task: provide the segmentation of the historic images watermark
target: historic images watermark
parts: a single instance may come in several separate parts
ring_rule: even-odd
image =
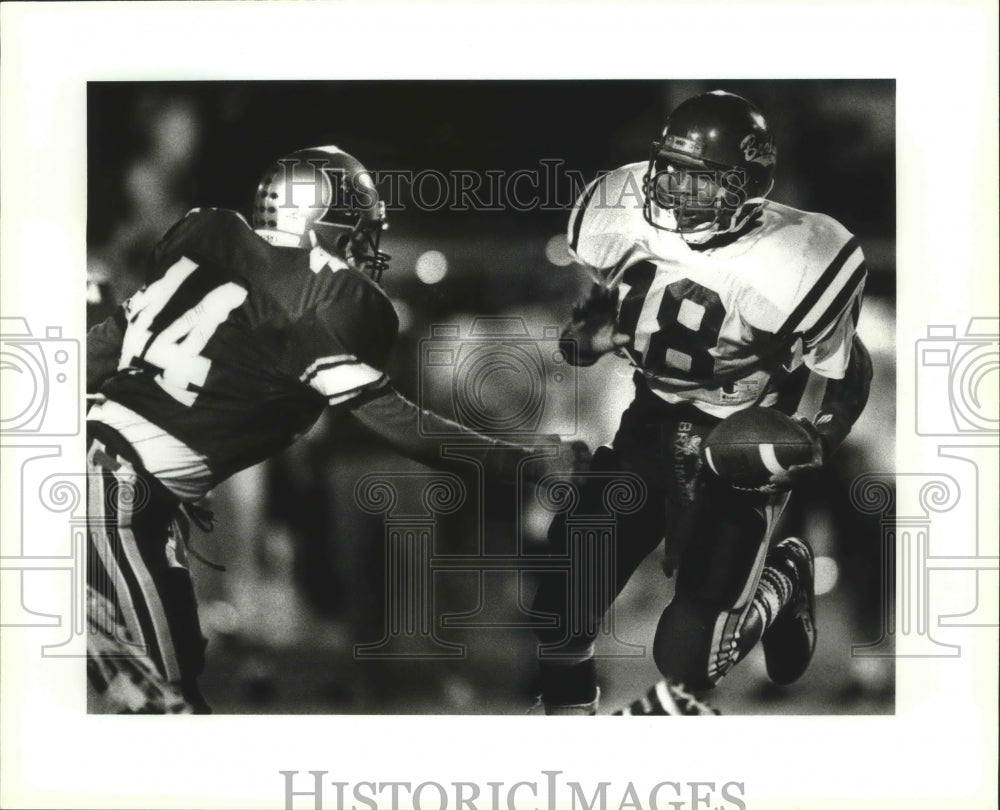
[[[866,473],[854,481],[851,493],[852,505],[861,512],[880,517],[882,547],[882,576],[881,635],[877,640],[852,646],[852,655],[863,657],[960,657],[962,645],[941,639],[947,628],[997,627],[995,609],[987,595],[996,593],[1000,559],[999,537],[987,523],[987,505],[998,490],[997,452],[1000,448],[1000,408],[997,401],[997,377],[1000,372],[1000,318],[972,317],[961,334],[956,325],[930,325],[925,338],[916,342],[916,405],[914,429],[917,436],[934,438],[943,467],[936,472]],[[944,575],[962,577],[967,603],[958,606],[946,598],[940,585]],[[961,517],[972,515],[975,522],[971,533],[962,524]]]
[[[666,209],[682,205],[690,212],[714,210],[720,202],[735,209],[747,201],[747,173],[740,169],[650,168],[639,174],[629,173],[614,191],[598,181],[610,170],[597,171],[595,180],[586,179],[593,174],[568,167],[562,158],[540,158],[536,166],[513,169],[367,169],[348,179],[344,168],[331,168],[326,158],[287,158],[277,162],[283,169],[283,203],[276,205],[265,200],[261,204],[261,211],[273,213],[277,208],[326,207],[369,208],[380,203],[386,212],[409,210],[489,213],[508,212],[567,212],[591,182],[596,184],[589,204],[592,209],[643,209],[648,197]],[[301,172],[303,162],[310,168]]]
[[[521,810],[528,807],[537,810],[559,810],[566,807],[575,810],[694,810],[699,807],[717,810],[747,810],[744,781],[711,781],[665,780],[649,786],[607,781],[584,782],[564,778],[562,771],[541,769],[531,778],[515,782],[427,781],[416,783],[408,781],[339,781],[325,770],[279,770],[283,785],[285,810],[322,810],[327,807],[342,810],[397,810],[406,806],[419,810]]]
[[[1000,319],[993,317],[972,317],[961,335],[956,325],[930,325],[927,329],[927,337],[918,341],[916,347],[916,364],[915,429],[918,436],[986,438],[1000,436],[1000,416],[996,403],[997,376],[1000,371]]]
[[[284,169],[284,207],[349,207],[356,205],[366,209],[381,201],[387,212],[407,210],[491,213],[504,212],[568,211],[588,183],[584,171],[568,168],[561,158],[541,158],[537,166],[514,169],[383,169],[366,171],[348,181],[344,169],[330,168],[327,159],[315,158],[305,161],[313,171],[299,171],[302,160],[289,158],[278,162]],[[642,207],[643,195],[639,183],[611,199],[605,196],[599,201],[605,205]]]
[[[82,408],[78,397],[81,361],[79,340],[63,336],[62,328],[53,324],[35,330],[23,317],[0,317],[0,465],[2,470],[5,509],[18,531],[5,534],[0,563],[5,585],[0,627],[62,628],[62,640],[42,646],[42,656],[73,655],[74,641],[84,633],[84,599],[86,516],[84,507],[86,484],[65,471],[75,466],[63,456],[64,442],[80,433]],[[60,580],[56,592],[70,595],[69,616],[65,615],[65,601],[41,598],[51,590],[38,585],[51,583],[51,576]]]
[[[962,651],[956,640],[943,635],[950,628],[996,627],[987,594],[995,591],[1000,561],[995,534],[987,524],[987,505],[997,488],[998,413],[990,392],[1000,365],[998,318],[976,317],[963,327],[934,325],[915,347],[919,393],[913,428],[918,436],[934,438],[943,466],[938,472],[866,473],[852,487],[852,504],[858,511],[879,516],[882,529],[884,578],[881,637],[853,645],[854,656],[957,657]],[[59,640],[41,645],[42,656],[78,655],[85,626],[86,477],[63,456],[67,441],[80,434],[83,406],[76,396],[80,371],[80,342],[63,337],[60,328],[32,329],[24,318],[3,318],[0,334],[0,369],[4,376],[0,439],[8,506],[20,531],[5,536],[0,565],[6,584],[1,626],[59,629]],[[440,639],[441,627],[492,626],[487,619],[435,614],[433,595],[440,578],[459,571],[477,573],[482,590],[489,575],[520,577],[542,569],[595,577],[598,583],[612,576],[615,516],[639,508],[646,495],[641,479],[620,474],[607,478],[602,514],[580,510],[578,485],[568,480],[541,481],[531,505],[565,518],[568,553],[563,557],[526,554],[520,534],[511,554],[435,554],[433,541],[437,517],[465,507],[483,509],[484,487],[471,494],[458,478],[430,472],[418,481],[374,472],[359,481],[355,495],[363,510],[383,517],[388,555],[386,578],[387,622],[383,639],[355,650],[360,657],[451,657],[465,655],[464,646]],[[435,330],[421,346],[421,393],[434,391],[447,414],[489,435],[530,435],[546,424],[562,425],[563,436],[575,433],[578,392],[573,366],[566,363],[551,328],[534,335],[520,319],[484,320],[464,335],[455,327]],[[602,648],[611,656],[645,655],[644,646],[619,637],[613,610],[601,621]],[[957,605],[937,595],[942,576],[966,578],[967,604]],[[418,487],[423,512],[402,514],[397,508],[399,489]],[[549,620],[521,606],[514,626],[533,628]],[[950,532],[950,520],[971,513],[977,517],[974,532]],[[509,401],[491,396],[490,387],[518,391]],[[581,605],[569,615],[586,616],[587,605]],[[582,561],[591,568],[585,572],[572,571]],[[558,655],[557,645],[540,654]],[[462,445],[449,451],[461,457]],[[518,500],[519,515],[528,505]]]
[[[0,435],[7,437],[34,436],[75,436],[80,430],[80,405],[77,398],[80,369],[80,341],[63,336],[61,326],[46,326],[43,335],[35,335],[25,319],[20,317],[2,317],[0,321],[0,370],[3,374],[3,406],[0,412]]]
[[[997,626],[982,595],[994,591],[998,567],[997,538],[979,524],[971,537],[946,534],[948,517],[974,514],[983,525],[986,494],[997,491],[996,464],[998,414],[988,392],[1000,366],[996,318],[972,318],[961,336],[955,326],[931,326],[916,347],[919,387],[915,429],[918,436],[952,437],[955,442],[938,444],[938,456],[957,463],[950,473],[870,472],[856,478],[851,490],[851,504],[857,511],[879,517],[882,544],[881,633],[878,639],[853,644],[851,654],[858,657],[958,657],[961,645],[939,639],[943,628]],[[421,395],[438,394],[433,406],[470,427],[490,435],[530,435],[538,430],[545,414],[562,411],[567,436],[575,432],[579,393],[572,366],[567,364],[551,327],[534,337],[519,318],[507,324],[480,319],[464,336],[457,325],[438,325],[421,345]],[[566,513],[567,557],[541,560],[529,554],[451,558],[433,554],[433,515],[424,512],[419,554],[403,552],[405,534],[386,523],[391,562],[385,583],[423,583],[402,588],[407,595],[432,600],[434,583],[450,570],[562,571],[568,576],[589,577],[595,586],[578,598],[593,599],[614,575],[615,516],[640,508],[646,495],[642,480],[618,475],[607,480],[606,514],[574,522],[580,475],[554,489],[541,488],[536,499],[551,516]],[[377,649],[387,649],[390,643],[426,644],[427,655],[446,646],[435,634],[438,627],[461,626],[452,616],[430,617],[430,602],[410,606],[423,620],[406,624],[396,619]],[[950,571],[969,577],[970,604],[958,607],[934,596],[940,573]],[[610,657],[646,654],[643,646],[618,637],[613,607],[600,630],[611,643],[600,645]],[[523,615],[518,626],[542,627],[543,617]],[[399,614],[398,598],[387,592],[388,616]],[[569,606],[567,616],[587,616],[587,604]],[[592,570],[577,571],[580,559],[593,561]],[[365,482],[393,486],[375,474]],[[421,643],[416,627],[427,628]],[[447,655],[462,655],[453,645]]]
[[[144,656],[147,647],[132,640],[117,618],[115,582],[96,580],[89,594],[86,583],[88,532],[113,532],[116,519],[104,509],[87,510],[90,504],[125,504],[135,514],[149,503],[148,485],[141,479],[112,476],[107,481],[64,455],[65,443],[81,435],[83,407],[79,397],[81,353],[79,340],[64,337],[59,326],[46,326],[43,336],[35,334],[24,318],[1,318],[0,323],[0,372],[4,399],[0,411],[0,464],[3,468],[4,492],[18,492],[18,500],[5,498],[5,508],[14,510],[16,531],[5,535],[0,561],[5,586],[0,627],[58,628],[54,642],[41,644],[42,657],[80,658],[88,619],[104,629],[118,656]]]
[[[646,486],[640,477],[626,472],[609,473],[585,471],[544,476],[524,500],[523,472],[533,461],[520,462],[513,511],[512,538],[503,551],[487,550],[482,520],[474,550],[464,553],[441,553],[434,538],[439,518],[463,508],[484,515],[494,508],[495,489],[486,486],[480,450],[503,453],[503,448],[464,443],[444,447],[447,456],[468,462],[470,477],[479,484],[470,491],[457,477],[431,474],[370,473],[358,481],[354,498],[363,511],[384,518],[386,551],[384,636],[379,642],[355,647],[356,657],[464,657],[465,645],[448,643],[440,637],[440,628],[503,628],[548,629],[547,636],[569,639],[582,632],[598,635],[602,657],[644,657],[646,647],[619,637],[613,606],[602,618],[594,606],[614,593],[618,517],[638,511],[646,501]],[[465,333],[455,324],[432,325],[429,337],[420,341],[418,402],[427,413],[442,414],[490,438],[529,443],[544,434],[565,440],[577,436],[579,387],[576,368],[569,363],[556,326],[545,326],[533,331],[520,317],[477,317]],[[480,606],[489,599],[490,583],[497,577],[513,577],[519,594],[524,577],[549,572],[591,586],[569,589],[566,614],[573,626],[555,627],[557,616],[535,613],[519,599],[512,614],[488,616],[483,612],[434,614],[435,592],[457,574],[476,576]],[[523,518],[535,509],[551,522],[558,516],[564,552],[541,554],[526,547]],[[418,426],[423,435],[445,437],[438,419],[428,419]],[[564,643],[554,641],[539,647],[541,657],[560,657]],[[586,480],[590,492],[600,492],[600,503],[581,504],[581,488]],[[541,446],[538,458],[557,450]]]
[[[577,371],[568,361],[565,349],[559,342],[560,327],[549,324],[534,334],[524,319],[517,317],[476,317],[465,335],[457,324],[435,324],[430,327],[430,337],[421,340],[419,346],[418,399],[421,405],[436,408],[437,412],[485,435],[512,438],[535,436],[545,427],[568,438],[577,434],[579,389]],[[448,435],[435,428],[436,421],[422,420],[419,427],[424,435]]]
[[[528,553],[520,533],[508,552],[487,551],[481,535],[475,551],[463,554],[435,552],[437,518],[463,508],[485,510],[482,486],[479,499],[467,501],[459,478],[439,473],[372,473],[360,478],[354,494],[363,511],[383,517],[385,530],[385,628],[380,641],[354,647],[357,658],[401,658],[423,659],[465,657],[465,645],[447,642],[440,637],[440,628],[554,628],[557,617],[533,612],[519,600],[515,606],[516,616],[491,617],[482,613],[440,613],[435,610],[435,589],[447,586],[450,575],[476,574],[480,606],[487,598],[489,576],[512,576],[519,585],[523,576],[550,571],[594,586],[569,590],[576,602],[565,611],[573,625],[555,629],[567,641],[581,632],[594,633],[601,641],[601,657],[642,657],[646,646],[622,639],[616,627],[614,606],[598,619],[591,603],[614,591],[615,577],[616,516],[637,511],[645,501],[646,487],[639,477],[629,473],[578,473],[573,481],[554,474],[541,479],[534,494],[538,504],[550,516],[562,515],[566,552],[561,554]],[[581,509],[580,486],[583,479],[602,486],[601,508]],[[561,657],[563,644],[558,641],[539,647],[541,657]],[[399,508],[403,498],[421,507]],[[457,457],[469,445],[451,448]]]

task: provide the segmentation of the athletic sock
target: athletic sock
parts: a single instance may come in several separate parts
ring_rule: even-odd
[[[737,660],[741,659],[759,642],[762,635],[775,620],[781,611],[791,600],[798,586],[797,577],[784,569],[765,565],[752,601],[751,607],[744,622],[739,631]]]

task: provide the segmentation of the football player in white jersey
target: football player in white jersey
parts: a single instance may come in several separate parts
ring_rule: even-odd
[[[711,688],[761,639],[771,679],[790,684],[806,670],[815,646],[812,551],[795,537],[773,544],[773,527],[795,482],[830,458],[865,407],[872,374],[869,354],[855,333],[867,271],[858,241],[834,219],[768,200],[778,151],[763,115],[744,98],[719,90],[687,99],[674,110],[645,162],[626,165],[587,185],[569,217],[568,238],[572,256],[590,270],[596,282],[589,298],[577,306],[563,336],[572,361],[584,366],[615,350],[634,365],[635,395],[612,442],[594,453],[592,471],[637,473],[647,485],[647,499],[636,513],[620,516],[612,553],[613,588],[601,589],[560,575],[543,576],[535,607],[559,617],[558,625],[538,632],[550,656],[541,658],[541,696],[548,714],[596,714],[599,693],[592,647],[603,616],[641,561],[665,538],[667,575],[677,575],[675,598],[664,608],[654,639],[654,659],[666,679],[621,713],[686,714],[713,713],[690,693]],[[821,410],[811,421],[796,415],[814,438],[814,463],[777,474],[762,491],[738,491],[702,469],[701,442],[723,418],[755,404],[795,414],[810,372],[827,379]],[[549,544],[566,554],[565,528],[557,517],[549,531]]]

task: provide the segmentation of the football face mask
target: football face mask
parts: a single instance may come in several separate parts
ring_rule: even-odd
[[[719,234],[739,231],[761,207],[772,186],[776,152],[773,139],[762,116],[746,99],[719,90],[686,100],[672,113],[659,139],[653,142],[644,179],[644,219],[653,227],[679,234],[687,243],[700,244]]]
[[[309,248],[314,238],[322,248],[351,266],[369,273],[375,282],[379,282],[390,257],[380,250],[381,233],[386,226],[385,205],[379,198],[371,176],[359,161],[333,145],[300,150],[279,160],[265,174],[258,186],[253,213],[253,227],[261,237],[275,245]]]
[[[668,153],[660,153],[651,158],[646,181],[644,213],[648,222],[655,227],[680,234],[686,241],[695,242],[707,239],[716,234],[728,232],[742,219],[736,216],[747,202],[747,177],[741,170],[724,167],[709,167],[703,164],[694,164],[680,156]]]

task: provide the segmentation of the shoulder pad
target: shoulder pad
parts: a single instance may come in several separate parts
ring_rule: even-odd
[[[642,179],[645,164],[637,163],[627,165],[601,176],[587,186],[577,201],[568,221],[567,237],[570,253],[579,261],[594,268],[603,269],[615,266],[641,235],[640,227],[645,224],[642,215],[643,200]]]
[[[863,288],[867,273],[863,252],[857,239],[835,219],[821,214],[807,214],[809,227],[805,254],[807,258],[803,268],[802,292],[786,322],[788,329],[805,334],[807,343],[814,339],[834,322]]]

